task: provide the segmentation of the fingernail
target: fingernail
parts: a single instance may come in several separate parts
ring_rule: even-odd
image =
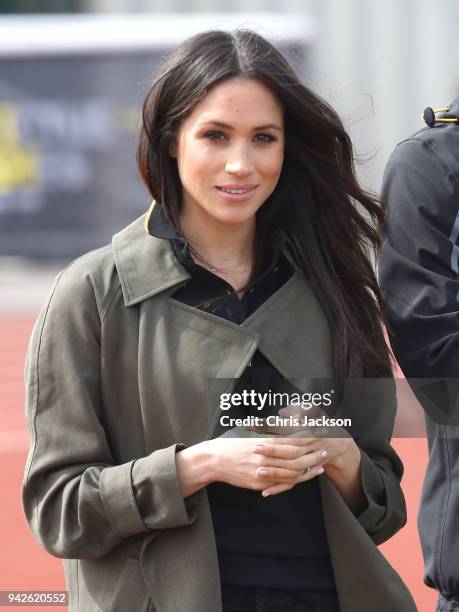
[[[255,448],[255,451],[258,452],[263,450],[264,449],[264,445],[262,444],[257,444]]]
[[[262,494],[263,497],[267,497],[271,494],[269,492],[265,491],[263,491]]]
[[[327,452],[326,450],[322,450],[321,453],[321,457],[326,457],[328,453]]]
[[[317,467],[317,472],[318,474],[322,474],[324,472],[324,468],[322,466],[318,466],[320,467]]]
[[[266,476],[268,473],[267,469],[263,468],[259,468],[257,471],[257,474],[261,476]]]

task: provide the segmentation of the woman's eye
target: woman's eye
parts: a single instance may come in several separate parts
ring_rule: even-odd
[[[257,138],[258,136],[262,137],[262,142],[272,142],[276,141],[276,138],[268,134],[257,134]]]
[[[217,131],[213,131],[211,132],[207,132],[205,135],[205,137],[210,139],[213,140],[220,140],[222,139],[218,137],[220,136],[224,136],[225,135],[221,132]]]
[[[214,141],[222,141],[225,136],[224,132],[218,131],[212,131],[205,133],[204,137]],[[276,139],[272,136],[268,134],[264,134],[260,133],[255,135],[255,138],[260,142],[274,142]]]

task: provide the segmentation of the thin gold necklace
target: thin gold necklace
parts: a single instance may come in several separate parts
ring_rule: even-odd
[[[193,247],[188,243],[189,245],[190,252],[206,266],[211,272],[215,272],[228,273],[244,265],[252,260],[252,257],[230,268],[221,268],[217,267],[209,262]]]

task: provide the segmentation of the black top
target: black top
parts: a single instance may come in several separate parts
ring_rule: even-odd
[[[260,491],[254,491],[216,482],[207,487],[215,534],[222,583],[240,585],[308,590],[312,602],[332,608],[338,607],[333,573],[323,520],[319,482],[315,479],[299,484],[289,491],[263,499]],[[179,260],[192,275],[191,279],[173,294],[173,298],[233,322],[241,323],[292,276],[293,268],[281,251],[282,239],[278,239],[268,255],[262,272],[240,299],[229,283],[194,262],[190,254],[186,239],[178,235],[173,227],[168,223],[160,206],[156,203],[149,224],[149,232],[158,238],[169,239]],[[281,378],[279,373],[258,349],[236,385],[238,391],[242,387],[260,389],[260,384],[273,388]]]

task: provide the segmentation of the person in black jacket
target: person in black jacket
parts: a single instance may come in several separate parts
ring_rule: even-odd
[[[429,461],[424,482],[418,524],[425,565],[425,583],[439,592],[437,612],[459,610],[459,464],[459,427],[450,413],[457,393],[450,394],[457,384],[459,365],[459,97],[437,118],[431,108],[425,110],[424,119],[428,125],[399,144],[391,155],[384,174],[382,194],[389,204],[389,219],[385,229],[384,242],[379,263],[379,278],[385,302],[385,315],[392,347],[399,364],[408,379],[433,379],[431,387],[449,391],[450,400],[437,401],[437,414],[426,408],[426,403],[421,401],[427,413],[426,423],[429,448]],[[415,391],[418,381],[409,381]]]

